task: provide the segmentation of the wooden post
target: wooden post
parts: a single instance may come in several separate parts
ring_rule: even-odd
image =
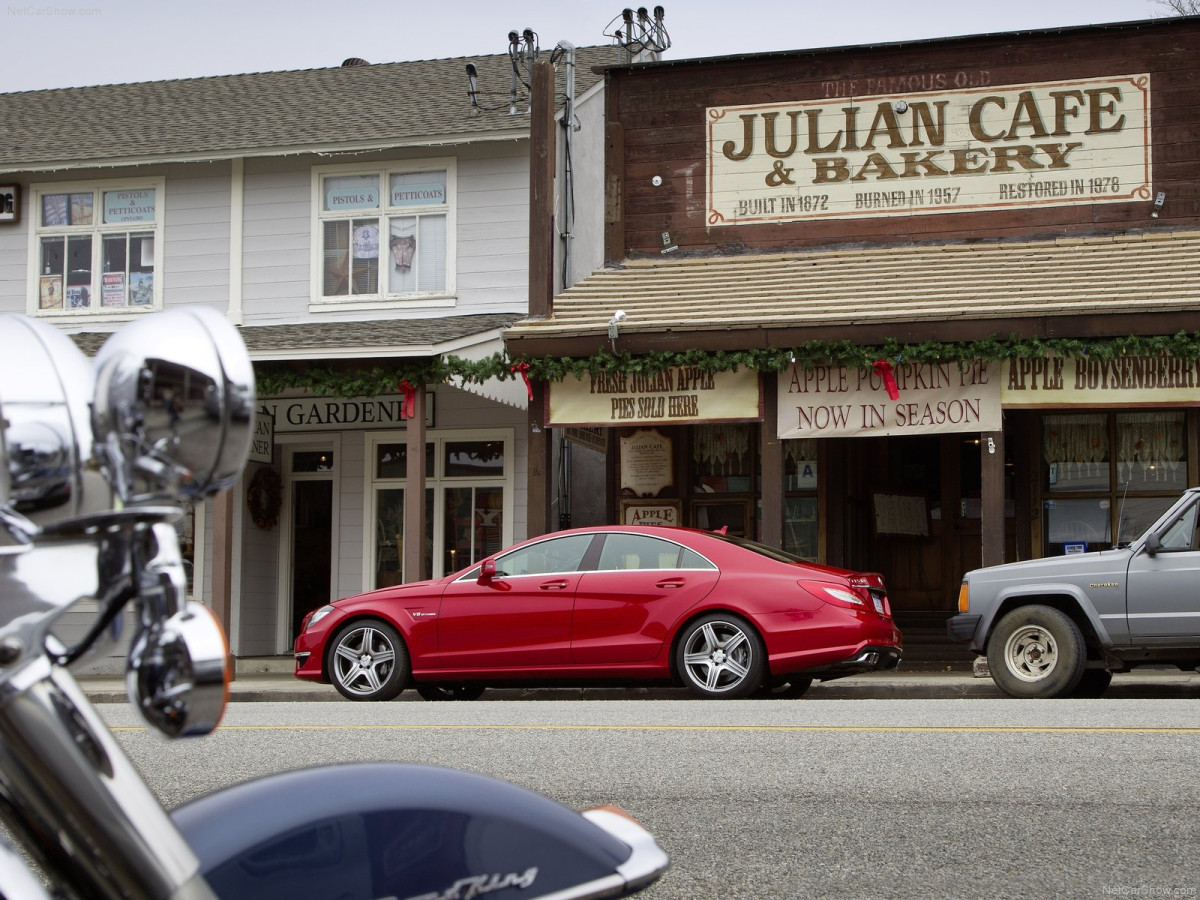
[[[1005,452],[1003,431],[981,433],[981,525],[982,565],[986,567],[1003,563],[1005,554],[1005,512],[1004,479]]]
[[[764,413],[760,435],[762,484],[759,491],[761,506],[761,532],[758,539],[765,545],[783,549],[784,493],[783,452],[782,442],[778,436],[777,377],[774,373],[763,373],[759,376],[762,381],[761,388],[764,400]]]
[[[412,415],[406,422],[406,483],[404,499],[404,549],[403,566],[405,582],[424,580],[426,570],[424,565],[426,524],[427,516],[425,503],[426,483],[426,390],[424,384],[414,387]]]
[[[211,506],[213,517],[213,556],[211,570],[211,585],[212,611],[226,633],[227,641],[231,642],[233,567],[233,520],[234,508],[233,487],[213,497]],[[197,539],[202,540],[203,536],[198,534]],[[236,673],[231,664],[230,671]]]
[[[554,225],[553,219],[555,162],[554,67],[549,61],[540,61],[533,64],[532,76],[530,155],[529,283],[528,296],[529,316],[550,316],[553,307]],[[550,523],[549,499],[552,494],[552,475],[550,433],[544,419],[546,384],[534,382],[527,412],[528,436],[527,499],[527,536],[536,536],[554,530]]]

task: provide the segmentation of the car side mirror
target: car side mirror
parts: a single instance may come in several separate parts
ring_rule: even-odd
[[[1154,556],[1161,548],[1161,541],[1158,533],[1151,533],[1146,538],[1144,544],[1144,548],[1150,556]]]
[[[494,559],[486,559],[481,563],[478,583],[485,584],[491,581],[496,576],[496,564]]]

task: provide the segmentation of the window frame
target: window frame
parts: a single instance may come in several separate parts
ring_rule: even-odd
[[[448,429],[426,432],[426,445],[433,445],[433,469],[426,472],[425,491],[432,491],[432,508],[426,510],[432,529],[431,565],[433,579],[453,574],[445,568],[445,490],[450,489],[500,487],[503,492],[503,501],[500,542],[501,552],[513,545],[513,521],[516,509],[515,502],[516,447],[515,432],[512,428],[496,427],[471,430]],[[377,477],[374,464],[378,445],[405,443],[406,431],[380,431],[367,432],[364,443],[364,520],[362,524],[363,556],[362,583],[367,591],[373,586],[378,567],[376,525],[380,512],[378,508],[378,490],[389,488],[407,490],[407,477]],[[503,453],[506,461],[503,473],[481,477],[445,476],[443,447],[447,444],[464,441],[495,441],[503,444]],[[399,559],[402,579],[404,559]]]
[[[29,200],[31,215],[27,253],[27,313],[32,317],[69,320],[75,322],[95,322],[147,314],[163,310],[166,176],[151,177],[34,183],[29,186]],[[43,238],[86,236],[91,238],[91,288],[93,303],[85,309],[72,310],[64,304],[61,308],[43,309],[40,305],[41,251]],[[130,234],[135,232],[153,234],[153,299],[149,305],[102,307],[104,237],[116,234]],[[107,224],[103,222],[104,194],[116,190],[155,190],[155,217],[153,222],[130,222]],[[47,226],[42,225],[42,198],[48,194],[93,194],[93,224],[87,225]]]
[[[382,307],[405,308],[443,308],[456,306],[457,159],[453,157],[432,157],[359,164],[314,166],[311,171],[310,312],[377,310]],[[379,250],[380,270],[378,276],[379,291],[370,294],[324,295],[324,226],[326,222],[371,218],[384,222],[391,217],[443,213],[446,220],[445,249],[446,265],[444,290],[433,292],[390,293],[386,288],[386,275],[381,264],[386,254],[382,242]],[[445,205],[424,207],[391,207],[384,200],[391,175],[444,170],[446,185]],[[328,212],[323,209],[323,182],[329,177],[374,175],[378,176],[381,201],[377,210],[362,209]]]

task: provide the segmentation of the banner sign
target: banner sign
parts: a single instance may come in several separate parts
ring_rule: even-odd
[[[896,436],[940,433],[1000,431],[1002,426],[1000,365],[979,360],[960,370],[958,363],[898,363],[889,369],[897,399],[889,395],[886,375],[877,369],[826,365],[808,369],[794,364],[778,374],[778,432],[781,439],[807,438]]]
[[[762,417],[761,394],[758,373],[752,370],[709,372],[693,366],[671,368],[655,375],[615,373],[598,376],[568,377],[560,382],[551,382],[548,391],[548,424],[552,426],[631,426],[635,425],[758,420]]]
[[[1150,75],[1139,75],[909,93],[903,77],[896,92],[793,102],[707,108],[707,222],[712,225],[841,219],[1150,200],[1151,192]],[[867,86],[880,90],[891,79],[877,79]]]
[[[1124,356],[1113,360],[1102,360],[1085,357],[1053,357],[1004,361],[1002,403],[1007,408],[1105,407],[1144,406],[1200,406],[1200,362],[1191,362],[1167,356],[1141,357]]]

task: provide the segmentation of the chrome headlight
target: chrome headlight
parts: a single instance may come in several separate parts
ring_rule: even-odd
[[[218,312],[200,306],[163,312],[127,325],[107,340],[96,357],[96,393],[92,411],[92,424],[99,458],[119,497],[128,504],[212,495],[235,483],[244,467],[252,437],[255,396],[253,368],[237,330]]]

